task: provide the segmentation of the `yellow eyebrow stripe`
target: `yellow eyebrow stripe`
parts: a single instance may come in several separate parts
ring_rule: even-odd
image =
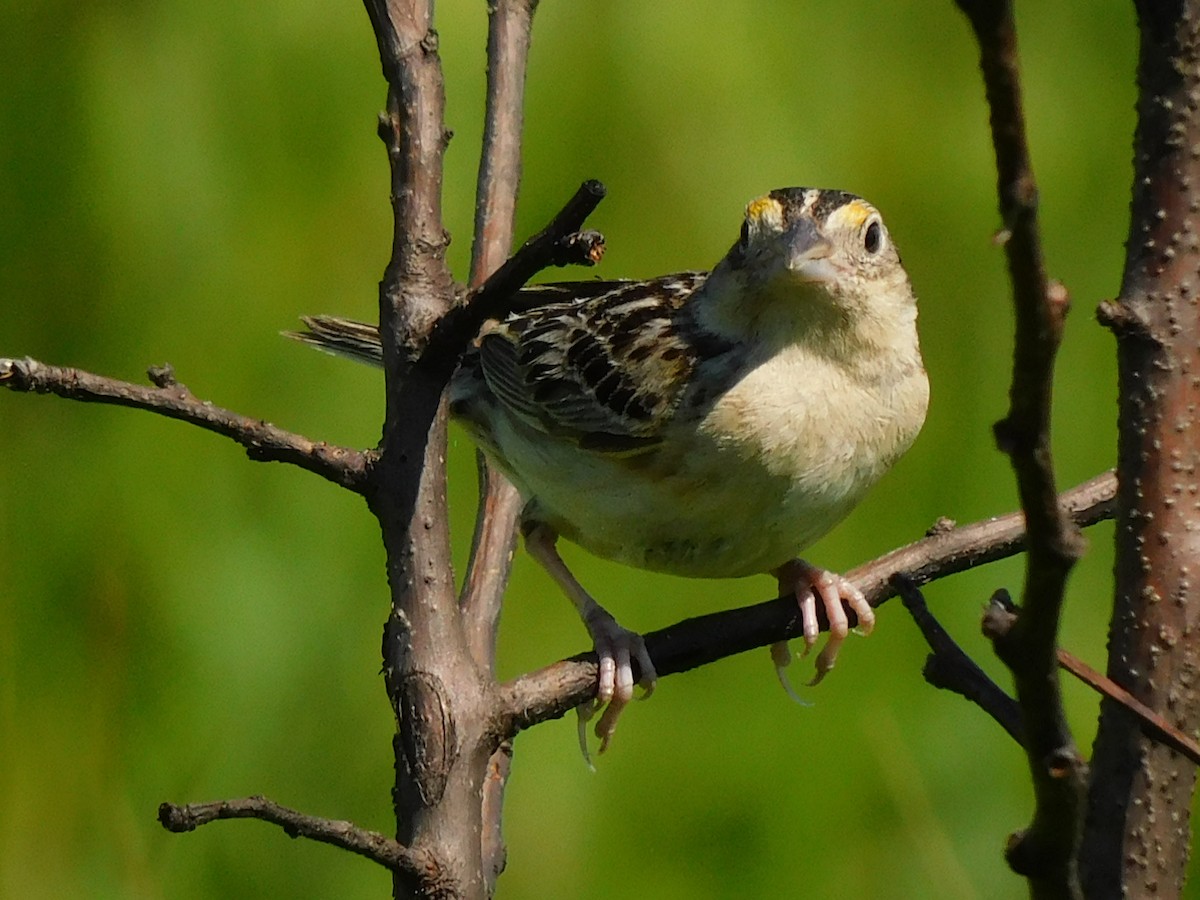
[[[860,200],[856,199],[833,211],[829,218],[842,220],[853,229],[862,225],[875,211],[870,205]]]
[[[746,208],[746,218],[757,225],[769,225],[778,228],[783,224],[783,208],[781,203],[767,194],[750,202]]]

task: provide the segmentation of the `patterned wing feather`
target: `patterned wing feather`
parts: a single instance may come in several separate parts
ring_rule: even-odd
[[[677,313],[685,301],[704,281],[704,273],[686,273],[644,282],[607,283],[607,289],[581,298],[575,289],[570,302],[544,304],[513,315],[481,336],[478,361],[484,379],[494,396],[526,422],[550,434],[573,439],[582,446],[599,451],[625,453],[653,446],[677,405],[696,361],[694,349],[679,325]],[[559,285],[543,286],[548,293]]]

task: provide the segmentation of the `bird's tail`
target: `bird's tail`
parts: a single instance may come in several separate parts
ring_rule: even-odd
[[[382,345],[377,326],[336,316],[319,315],[300,317],[307,331],[282,331],[284,336],[301,342],[333,355],[376,366],[382,365]]]

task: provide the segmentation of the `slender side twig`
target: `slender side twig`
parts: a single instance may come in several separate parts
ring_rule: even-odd
[[[252,818],[280,826],[291,838],[302,837],[333,845],[368,858],[388,868],[415,872],[426,869],[432,862],[428,854],[410,850],[392,839],[378,833],[361,828],[346,820],[336,820],[313,816],[285,807],[259,795],[255,796],[181,806],[169,803],[160,804],[157,817],[165,829],[173,833],[187,833],[212,822],[227,819]]]
[[[935,687],[957,693],[978,706],[994,719],[1018,744],[1024,745],[1024,732],[1019,708],[1014,700],[989,677],[953,639],[928,609],[922,592],[908,579],[902,575],[895,575],[891,580],[905,607],[922,633],[931,650],[923,670],[926,681]]]
[[[896,575],[891,581],[932,650],[924,670],[925,679],[933,686],[955,692],[972,701],[991,716],[1020,744],[1024,743],[1023,725],[1017,703],[994,683],[955,642],[928,609],[922,594],[904,575]],[[1101,695],[1119,703],[1139,719],[1146,733],[1200,765],[1200,743],[1138,700],[1129,692],[1067,651],[1059,648],[1056,653],[1059,666]],[[990,638],[994,633],[1011,627],[1017,618],[1006,591],[1000,590],[993,597],[983,625]],[[993,611],[997,605],[1002,611]]]
[[[1143,730],[1150,736],[1185,756],[1195,764],[1200,766],[1200,743],[1140,701],[1129,692],[1070,653],[1060,648],[1057,653],[1060,666],[1097,692],[1114,700],[1132,712],[1141,721]]]
[[[464,305],[456,307],[435,324],[424,358],[439,366],[451,363],[444,373],[448,377],[462,350],[488,319],[501,317],[511,310],[520,290],[534,275],[551,266],[595,265],[603,255],[603,238],[596,232],[580,231],[584,222],[606,195],[606,187],[598,180],[585,181],[547,226],[529,239],[476,289],[471,292]]]
[[[252,818],[280,826],[288,836],[305,838],[339,847],[367,858],[394,871],[401,871],[420,878],[427,883],[442,880],[431,854],[407,848],[391,838],[359,827],[350,822],[307,815],[283,806],[261,796],[179,806],[165,802],[159,806],[158,819],[165,829],[174,833],[186,833],[211,822],[224,819]]]
[[[1011,0],[957,0],[973,29],[979,45],[997,166],[999,203],[1016,315],[1013,374],[1008,415],[996,426],[997,443],[1010,456],[1029,533],[1023,608],[1015,626],[993,646],[1012,672],[1025,728],[1027,757],[1035,793],[1035,809],[1031,826],[1008,842],[1005,855],[1012,869],[1028,878],[1033,896],[1081,897],[1077,865],[1085,788],[1085,765],[1075,746],[1064,714],[1056,664],[1057,637],[1066,579],[1083,546],[1078,530],[1058,508],[1050,445],[1050,420],[1054,362],[1068,306],[1066,290],[1046,276],[1037,219],[1037,190],[1030,161],[1024,125],[1016,37]]]
[[[150,370],[155,386],[138,385],[73,368],[49,365],[29,358],[17,359],[0,358],[0,386],[19,392],[51,393],[72,400],[125,406],[144,410],[189,423],[229,438],[242,445],[252,460],[290,463],[319,475],[334,483],[360,493],[364,490],[373,454],[312,440],[279,428],[269,423],[238,414],[197,398],[183,385],[175,382],[169,367],[157,367]]]
[[[940,527],[924,539],[884,555],[847,573],[874,607],[897,595],[889,580],[899,572],[917,586],[1016,554],[1025,549],[1024,513],[1018,512],[959,527]],[[685,671],[735,654],[798,636],[802,632],[794,600],[780,598],[750,606],[718,612],[684,621],[644,636],[646,645],[660,677]],[[595,653],[583,653],[507,682],[500,687],[496,726],[498,734],[511,735],[542,721],[563,716],[594,695],[597,673]],[[1110,471],[1064,493],[1060,499],[1062,510],[1081,528],[1112,517],[1116,480]],[[822,617],[821,629],[828,626]]]

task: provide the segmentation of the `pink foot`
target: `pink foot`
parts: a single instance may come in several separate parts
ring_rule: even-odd
[[[642,699],[651,695],[656,685],[657,674],[645,647],[642,636],[619,625],[607,611],[596,605],[587,611],[583,618],[599,659],[599,673],[596,699],[579,707],[580,746],[586,761],[591,765],[586,739],[586,726],[597,710],[604,708],[594,730],[600,740],[599,753],[605,752],[614,733],[621,713],[634,697],[633,661],[637,662],[641,677],[637,682],[644,690]]]
[[[816,673],[809,685],[815,685],[834,667],[839,650],[849,631],[849,623],[843,603],[849,606],[858,618],[858,628],[864,636],[873,630],[875,619],[874,612],[862,593],[852,582],[840,575],[811,565],[797,558],[776,569],[774,574],[778,577],[781,595],[791,592],[796,598],[801,614],[806,655],[816,643],[819,633],[816,611],[818,598],[824,608],[829,624],[829,636],[816,661]],[[780,661],[785,657],[773,647],[772,652],[782,680]]]

